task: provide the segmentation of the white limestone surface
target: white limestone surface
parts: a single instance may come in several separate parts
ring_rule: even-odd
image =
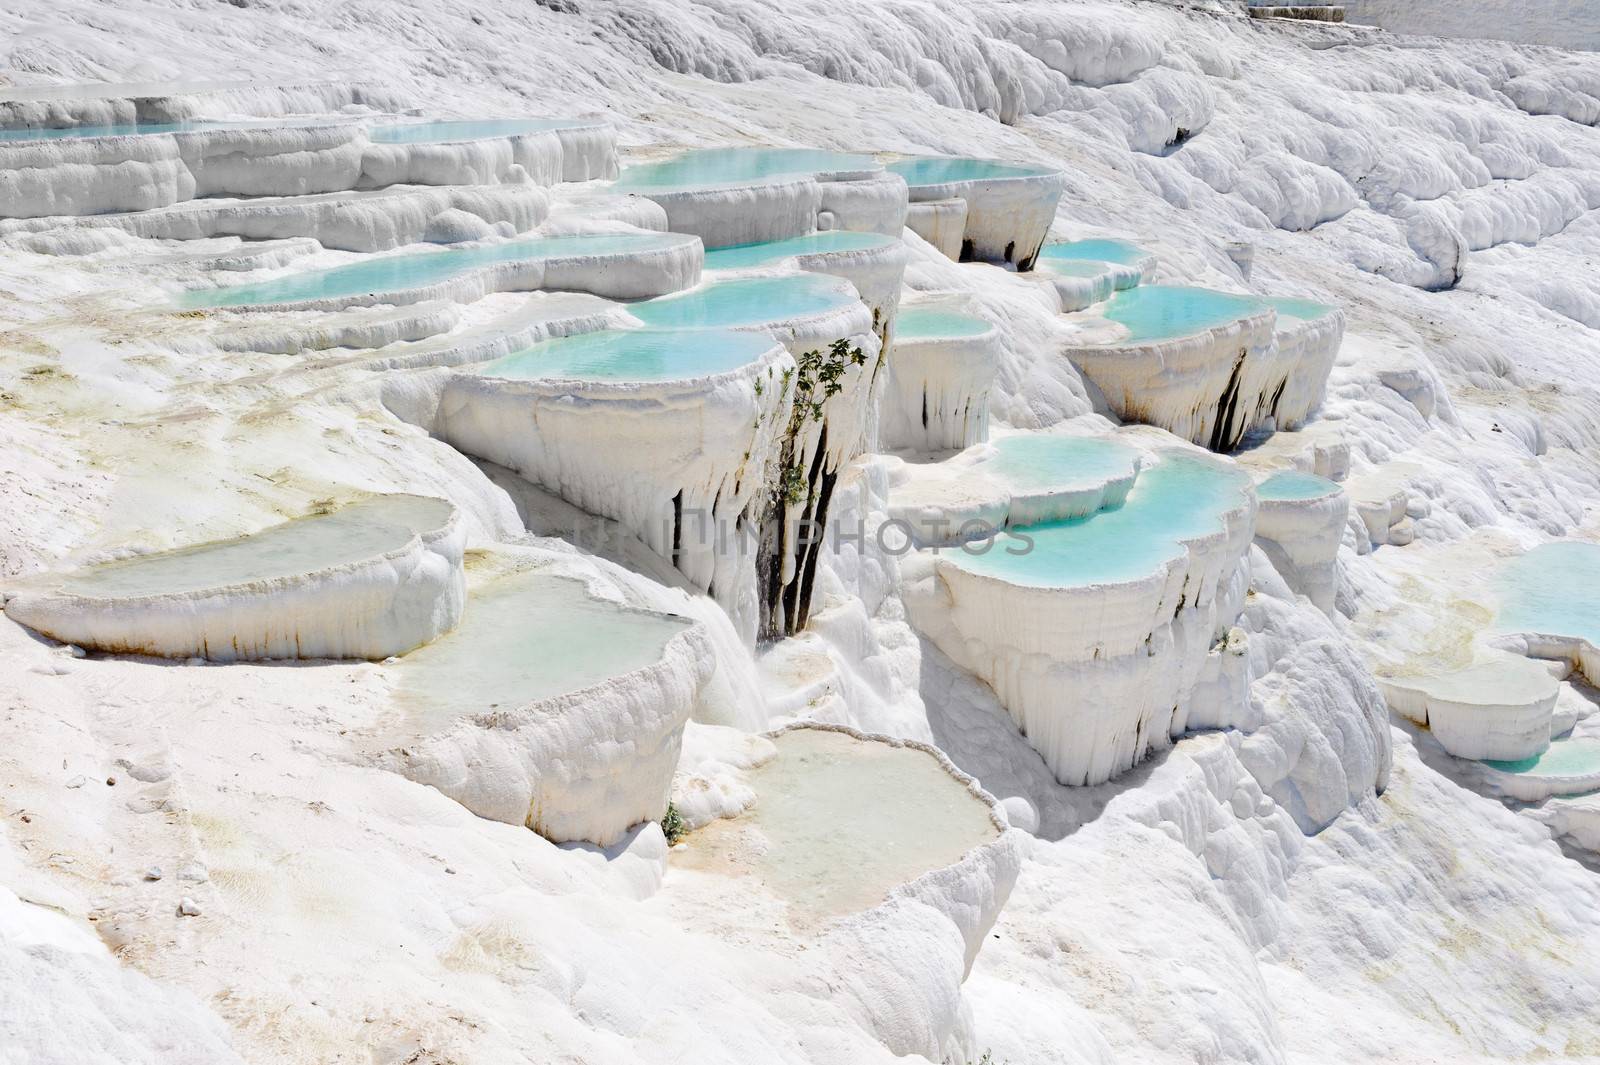
[[[220,1019],[191,995],[163,988],[135,969],[122,965],[87,922],[79,922],[54,907],[20,899],[13,891],[0,886],[0,1041],[8,1061],[36,1065],[73,1065],[88,1061],[221,1065],[241,1062]],[[10,849],[0,836],[0,856]]]
[[[309,236],[326,248],[371,253],[423,242],[448,243],[463,239],[480,239],[498,227],[508,227],[510,233],[522,233],[543,223],[549,212],[549,197],[546,189],[528,183],[489,186],[445,188],[403,187],[299,196],[234,198],[210,197],[155,209],[64,218],[54,217],[0,222],[0,235],[84,227],[112,227],[142,238],[162,240],[196,240],[220,236],[235,236],[257,241]],[[459,223],[451,225],[456,211],[475,218],[482,231],[466,237]]]
[[[354,501],[324,514],[293,520],[245,537],[109,562],[9,589],[4,611],[11,619],[63,642],[95,651],[228,661],[280,658],[336,658],[381,659],[406,652],[454,627],[465,599],[462,559],[466,536],[455,508],[445,500],[407,495],[380,495]]]
[[[906,215],[906,226],[951,260],[959,260],[966,226],[967,202],[960,197],[947,199],[925,200],[909,204]]]
[[[1517,760],[1536,756],[1551,744],[1551,720],[1561,686],[1546,664],[1514,655],[1489,651],[1468,668],[1439,675],[1409,676],[1379,676],[1378,680],[1391,709],[1416,723],[1428,726],[1443,749],[1459,758]]]
[[[1277,312],[1275,342],[1284,360],[1295,367],[1284,379],[1283,390],[1272,407],[1272,414],[1277,428],[1291,430],[1302,427],[1322,404],[1329,376],[1340,349],[1345,329],[1345,315],[1341,309],[1313,304],[1309,301],[1288,299],[1275,300],[1268,298]]]
[[[1169,335],[1132,333],[1118,323],[1089,324],[1081,338],[1071,341],[1062,353],[1095,384],[1118,417],[1162,427],[1180,437],[1217,451],[1231,450],[1246,433],[1270,415],[1272,403],[1296,368],[1281,356],[1275,344],[1275,312],[1241,297],[1236,317]]]
[[[349,121],[300,125],[197,129],[185,132],[77,138],[30,142],[0,142],[0,215],[13,218],[146,210],[205,196],[297,196],[353,189],[361,182],[365,136],[361,126]]]
[[[907,160],[902,175],[907,181],[911,203],[963,201],[965,205],[958,258],[1011,263],[1021,272],[1031,269],[1055,217],[1056,205],[1065,183],[1062,173],[1046,169],[1012,166],[988,160],[930,158]],[[935,222],[924,214],[918,221],[936,233],[945,219]],[[917,167],[932,167],[924,172]]]
[[[778,916],[761,940],[807,942],[831,994],[893,1053],[946,1058],[962,1029],[961,987],[1009,895],[1027,850],[1025,834],[1010,827],[998,801],[933,745],[832,725],[802,722],[768,734],[770,753],[740,776],[755,798],[747,810],[730,820],[714,821],[689,836],[673,867],[694,875],[689,885],[669,885],[666,896],[690,891],[707,896],[704,905],[739,897]]]
[[[712,331],[638,330],[551,341],[447,379],[433,430],[459,450],[504,465],[587,511],[615,519],[725,607],[746,639],[754,640],[757,615],[753,541],[771,488],[766,471],[781,445],[793,398],[781,384],[794,370],[794,357],[772,337]],[[606,373],[600,365],[545,370],[541,355],[571,350],[573,343],[609,339],[643,341],[653,353]],[[733,365],[698,369],[698,355],[710,344],[728,348]]]
[[[1327,615],[1333,612],[1338,579],[1337,555],[1349,520],[1350,498],[1334,482],[1296,471],[1280,471],[1259,482],[1254,537],[1292,590],[1307,597]]]
[[[926,301],[902,307],[889,357],[884,391],[880,400],[879,445],[888,450],[938,451],[965,448],[987,438],[989,419],[989,395],[999,359],[1000,334],[991,323],[962,312],[962,303]]]
[[[1226,461],[1169,450],[1154,453],[1121,507],[1074,521],[1019,527],[978,547],[923,552],[905,563],[906,603],[911,622],[958,665],[985,681],[1060,783],[1098,784],[1126,770],[1195,723],[1224,723],[1240,712],[1248,668],[1243,634],[1229,634],[1244,603],[1255,500],[1248,478]]]
[[[441,791],[481,817],[524,826],[555,842],[581,840],[607,847],[619,841],[631,826],[663,817],[686,722],[715,665],[703,629],[688,619],[635,609],[594,596],[581,581],[498,559],[479,562],[461,627],[394,665],[396,717],[379,724],[369,739],[379,764]]]
[[[612,299],[642,299],[677,292],[698,282],[704,249],[697,238],[685,235],[622,230],[596,233],[554,235],[533,234],[507,242],[454,246],[442,251],[393,253],[389,259],[366,260],[327,270],[286,275],[255,284],[213,289],[194,288],[179,294],[176,301],[186,309],[218,307],[276,310],[338,310],[351,307],[442,300],[469,303],[495,292],[540,290],[589,293]],[[482,265],[435,269],[433,256],[482,258]]]
[[[888,460],[889,497],[886,511],[900,532],[918,547],[954,547],[1005,528],[1081,518],[1124,504],[1141,468],[1142,451],[1112,438],[1019,433],[1006,435],[939,461],[912,463],[893,458]]]

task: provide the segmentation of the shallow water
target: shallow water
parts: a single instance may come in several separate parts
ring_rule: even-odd
[[[1573,540],[1541,545],[1506,563],[1494,582],[1501,602],[1495,626],[1501,632],[1532,633],[1581,639],[1600,647],[1600,545]]]
[[[1262,500],[1288,501],[1316,499],[1331,495],[1340,490],[1338,484],[1319,476],[1294,470],[1284,470],[1272,474],[1257,486],[1258,498]]]
[[[874,170],[881,166],[871,156],[818,149],[749,147],[692,150],[663,161],[626,167],[614,187],[619,190],[661,190],[739,185],[815,173]]]
[[[671,247],[684,239],[674,234],[642,233],[529,238],[505,242],[374,257],[332,269],[303,272],[260,283],[214,289],[196,289],[180,294],[177,302],[186,309],[263,305],[355,297],[417,289],[441,283],[468,272],[498,264],[571,256],[641,253]]]
[[[1130,266],[1136,266],[1150,254],[1131,242],[1108,238],[1102,238],[1050,244],[1045,245],[1040,252],[1040,259],[1057,269],[1057,262],[1063,265],[1077,261],[1104,262]]]
[[[1512,761],[1485,760],[1484,764],[1502,772],[1539,777],[1600,775],[1600,740],[1580,738],[1554,740],[1544,752],[1529,758]]]
[[[991,331],[993,327],[984,319],[968,314],[926,306],[907,306],[900,309],[895,320],[895,335],[898,339],[909,340],[936,338],[956,338],[981,336]]]
[[[737,865],[757,833],[767,844],[748,865],[773,892],[787,902],[796,924],[858,912],[876,905],[893,889],[929,871],[953,865],[971,849],[999,836],[988,807],[924,751],[868,741],[825,730],[797,729],[775,736],[777,756],[751,773],[748,780],[758,796],[755,805],[740,818],[711,825],[688,838],[692,864],[715,863],[720,849]]]
[[[260,580],[288,577],[323,568],[359,562],[401,547],[418,533],[438,528],[449,518],[450,504],[443,500],[412,496],[391,496],[358,501],[331,513],[284,522],[252,535],[117,561],[75,573],[62,582],[62,589],[72,594],[116,598],[190,592]]]
[[[1107,302],[1101,316],[1126,326],[1130,333],[1119,344],[1130,344],[1192,335],[1263,311],[1266,305],[1258,298],[1194,287],[1157,285],[1137,287],[1117,293]]]
[[[730,246],[706,251],[704,263],[706,269],[741,269],[773,263],[797,255],[818,253],[855,251],[885,247],[898,243],[895,238],[880,234],[838,230],[828,230],[775,241]]]
[[[369,132],[369,138],[376,143],[399,144],[442,143],[508,137],[557,129],[579,127],[585,123],[560,119],[487,119],[483,120],[459,120],[396,124],[374,127]]]
[[[1266,303],[1276,311],[1280,319],[1299,321],[1313,320],[1327,315],[1335,311],[1335,307],[1304,298],[1288,297],[1260,297]]]
[[[1071,488],[1104,483],[1127,474],[1138,463],[1139,453],[1133,449],[1110,440],[1090,437],[1067,437],[1042,434],[1021,434],[999,438],[992,442],[998,454],[981,465],[982,472],[999,478],[1016,489],[1030,491]]]
[[[663,328],[709,328],[751,326],[784,321],[846,309],[858,300],[835,279],[811,274],[796,274],[776,277],[737,279],[708,283],[688,292],[639,302],[628,306],[628,312],[647,325]]]
[[[546,340],[488,364],[477,371],[484,376],[517,380],[546,379],[652,382],[687,379],[723,373],[756,361],[774,347],[774,340],[763,334],[718,329],[678,330],[648,328],[635,330],[610,330]]]
[[[910,186],[922,186],[964,181],[1039,176],[1052,173],[1046,168],[1013,165],[982,159],[959,157],[923,157],[896,161],[888,165],[887,169],[902,176]]]
[[[589,596],[581,581],[532,572],[501,577],[472,592],[459,627],[404,657],[395,667],[397,700],[420,732],[435,731],[460,715],[510,709],[584,688],[659,662],[668,641],[691,624],[687,619],[632,611]]]
[[[1149,576],[1167,561],[1181,556],[1180,541],[1222,531],[1222,515],[1239,505],[1249,491],[1250,479],[1241,471],[1188,455],[1170,454],[1142,469],[1124,504],[1084,517],[1024,527],[996,537],[986,554],[977,555],[961,550],[946,551],[942,556],[969,571],[1032,587],[1082,587],[1099,583],[1129,581]]]

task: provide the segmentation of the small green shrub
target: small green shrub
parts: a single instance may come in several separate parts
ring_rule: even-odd
[[[688,833],[688,829],[681,814],[673,803],[669,803],[667,809],[659,823],[669,845],[677,843]]]

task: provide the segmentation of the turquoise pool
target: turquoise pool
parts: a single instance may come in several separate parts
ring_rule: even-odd
[[[1286,297],[1261,297],[1262,301],[1272,307],[1282,319],[1306,321],[1323,317],[1334,312],[1337,308],[1304,298]]]
[[[612,330],[551,339],[506,356],[476,371],[484,376],[517,380],[537,379],[653,382],[689,379],[727,372],[754,362],[773,348],[775,341],[763,334],[718,329],[688,330],[648,329]]]
[[[1341,490],[1337,484],[1319,476],[1294,470],[1284,470],[1271,475],[1257,486],[1258,498],[1262,500],[1283,501],[1311,500],[1331,495]]]
[[[960,551],[946,552],[943,557],[963,569],[1016,584],[1044,588],[1068,588],[1136,580],[1150,575],[1183,552],[1181,541],[1221,531],[1223,514],[1241,505],[1251,486],[1244,472],[1189,455],[1170,454],[1141,471],[1124,504],[1084,517],[1024,527],[998,536],[985,554],[975,555]]]
[[[1188,336],[1264,311],[1267,307],[1260,299],[1195,287],[1154,285],[1128,289],[1113,296],[1101,313],[1103,317],[1123,325],[1128,329],[1128,335],[1118,343],[1130,344]]]
[[[903,177],[909,186],[926,186],[968,181],[1043,176],[1054,172],[1046,168],[1012,165],[991,160],[959,157],[922,157],[896,161],[888,165],[887,169]]]
[[[1495,581],[1501,602],[1495,627],[1502,632],[1529,633],[1579,639],[1600,647],[1600,545],[1572,540],[1541,545],[1506,563]]]
[[[691,150],[661,162],[641,164],[625,168],[615,186],[618,191],[666,190],[737,185],[808,174],[879,169],[879,164],[871,156],[819,149],[744,147]]]
[[[988,334],[993,328],[988,321],[968,314],[926,306],[908,306],[901,309],[895,318],[895,337],[901,340],[914,340],[974,337]]]
[[[679,244],[684,238],[676,234],[643,233],[530,238],[498,243],[377,257],[331,269],[300,273],[260,283],[214,289],[193,289],[178,296],[179,305],[186,309],[265,305],[346,298],[416,289],[438,284],[475,270],[499,264],[570,256],[613,255],[660,250]]]
[[[859,301],[835,279],[811,274],[729,280],[710,283],[688,292],[635,303],[627,307],[630,313],[648,326],[678,329],[752,326],[801,318],[845,309]]]
[[[1040,259],[1049,262],[1052,269],[1060,269],[1074,262],[1105,262],[1128,266],[1137,266],[1150,255],[1142,248],[1129,242],[1107,238],[1048,244],[1040,250]]]
[[[1139,452],[1124,445],[1098,437],[1069,437],[1040,434],[1021,434],[999,438],[992,443],[998,454],[981,465],[984,472],[999,477],[1016,489],[1024,491],[1045,491],[1088,484],[1102,484],[1127,475],[1139,465]]]
[[[1546,750],[1532,757],[1514,761],[1485,760],[1484,764],[1501,772],[1540,777],[1600,776],[1600,739],[1555,739]]]
[[[508,137],[557,129],[580,127],[585,124],[571,120],[551,119],[486,119],[393,124],[374,127],[369,132],[369,138],[376,143],[401,144],[442,143]]]
[[[880,234],[838,230],[830,230],[774,241],[730,246],[706,251],[704,265],[706,269],[742,269],[775,263],[798,255],[856,251],[889,247],[899,242],[894,238]]]

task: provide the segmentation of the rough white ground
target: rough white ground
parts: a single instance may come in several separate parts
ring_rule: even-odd
[[[0,933],[0,1043],[30,1063],[228,1061],[218,1038],[249,1062],[877,1062],[939,1030],[950,1060],[1022,1063],[1593,1060],[1600,1055],[1600,879],[1562,852],[1600,839],[1575,803],[1527,817],[1465,787],[1430,736],[1388,718],[1370,670],[1400,655],[1459,656],[1454,597],[1463,575],[1548,538],[1600,534],[1599,289],[1591,267],[1600,246],[1600,68],[1593,57],[1476,41],[1422,42],[1321,25],[1247,22],[1237,8],[1200,13],[1157,4],[825,1],[441,6],[416,0],[194,6],[174,0],[15,0],[0,9],[0,75],[13,82],[370,78],[443,113],[611,114],[626,145],[761,142],[1039,159],[1068,173],[1054,239],[1123,234],[1160,255],[1160,280],[1239,287],[1227,241],[1254,243],[1254,286],[1343,305],[1349,326],[1321,414],[1300,433],[1263,444],[1320,473],[1339,460],[1401,496],[1381,539],[1350,526],[1333,620],[1292,594],[1258,553],[1241,624],[1249,633],[1252,717],[1235,730],[1181,740],[1166,756],[1096,789],[1061,789],[984,687],[917,640],[905,624],[894,559],[854,541],[824,556],[810,629],[753,664],[726,620],[635,545],[614,539],[598,559],[543,541],[629,602],[715,622],[717,675],[699,717],[733,733],[710,762],[730,767],[768,716],[804,714],[936,743],[1039,837],[963,988],[946,978],[960,948],[909,921],[847,944],[757,951],[740,946],[783,915],[714,905],[671,862],[653,826],[608,853],[556,846],[358,759],[343,733],[376,719],[389,697],[375,664],[178,666],[135,659],[77,659],[6,624],[0,634],[0,884],[104,942],[122,968],[85,946],[78,969]],[[592,533],[580,515],[513,497],[466,459],[378,406],[367,357],[209,351],[212,323],[151,312],[152,279],[5,244],[0,255],[0,571],[10,576],[256,529],[351,488],[448,496],[477,544],[521,536],[524,516]],[[991,414],[996,425],[1108,424],[1060,351],[1073,337],[1040,284],[913,246],[912,288],[968,291],[1003,337]],[[886,473],[868,468],[838,486],[840,515],[881,513]],[[515,312],[524,296],[496,293],[459,312],[462,332]],[[928,973],[882,1030],[884,972]],[[315,333],[327,321],[306,312],[288,323]]]

